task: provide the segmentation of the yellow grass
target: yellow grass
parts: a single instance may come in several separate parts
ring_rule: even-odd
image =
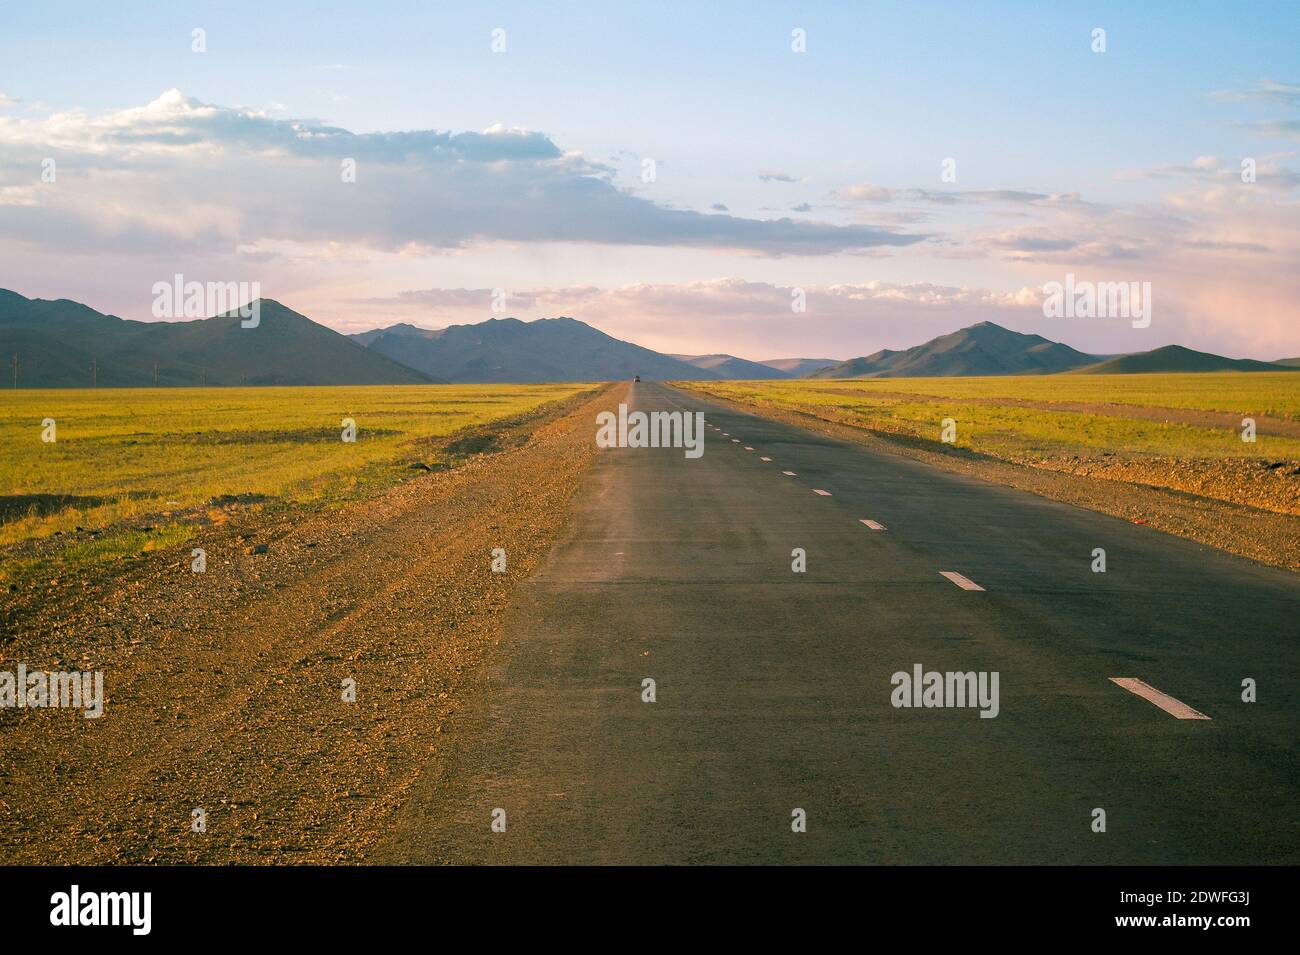
[[[1000,456],[1013,456],[1098,451],[1183,458],[1300,457],[1300,437],[1274,434],[1261,422],[1255,443],[1242,442],[1239,425],[1147,420],[1133,416],[1133,406],[1230,413],[1233,419],[1268,415],[1300,421],[1300,373],[1266,372],[1113,376],[1037,376],[681,383],[685,387],[754,405],[801,412],[870,429],[902,434],[939,442],[944,418],[955,420],[957,445]],[[1053,406],[1065,402],[1090,404],[1087,410],[1064,410]],[[1036,402],[1027,408],[1019,401]]]
[[[1300,372],[1225,372],[1211,373],[1116,375],[1060,375],[878,379],[860,380],[811,380],[792,383],[801,388],[814,387],[865,394],[918,393],[936,397],[973,398],[1007,397],[1027,400],[1130,404],[1144,406],[1231,412],[1246,415],[1266,415],[1300,420]]]
[[[0,393],[0,521],[0,546],[74,530],[77,526],[102,528],[147,515],[163,515],[194,508],[226,495],[252,495],[272,501],[302,502],[355,493],[408,475],[402,466],[413,461],[437,462],[428,442],[467,428],[523,415],[593,387],[589,385],[448,385],[187,389],[17,390]],[[347,444],[341,439],[344,417],[356,421],[356,442]],[[56,441],[43,442],[44,419],[54,419]]]

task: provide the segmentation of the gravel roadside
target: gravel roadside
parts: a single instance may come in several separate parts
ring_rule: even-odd
[[[240,516],[192,543],[207,550],[207,572],[191,573],[189,546],[92,579],[66,580],[48,600],[19,612],[0,654],[0,670],[103,671],[105,707],[98,720],[68,709],[0,709],[0,847],[9,863],[319,863],[359,861],[401,808],[418,772],[457,729],[457,713],[467,681],[494,656],[501,616],[516,583],[527,576],[554,540],[580,476],[595,455],[593,416],[623,399],[626,384],[561,402],[543,415],[513,426],[496,453],[475,455],[454,470],[431,473],[331,510]],[[506,551],[506,572],[492,572],[493,548]],[[344,701],[347,680],[355,680],[355,702]]]

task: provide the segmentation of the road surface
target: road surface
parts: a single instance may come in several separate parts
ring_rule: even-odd
[[[1295,576],[1143,527],[728,409],[655,383],[632,386],[631,408],[703,410],[710,425],[703,456],[693,461],[674,449],[607,449],[586,476],[564,534],[536,574],[515,593],[498,668],[450,736],[451,754],[420,781],[380,861],[476,863],[1294,863],[1300,861],[1299,583]],[[998,672],[999,714],[982,719],[978,708],[896,708],[891,675],[919,664],[926,670]],[[1093,573],[1093,548],[1105,548],[1107,571]],[[807,572],[791,571],[794,548],[806,551]],[[1241,700],[1247,678],[1257,685],[1258,702]],[[654,679],[656,702],[642,702],[645,678]],[[805,811],[806,832],[791,831],[795,810]],[[496,809],[504,810],[505,831],[492,831]],[[1094,831],[1097,808],[1105,811],[1105,832]]]

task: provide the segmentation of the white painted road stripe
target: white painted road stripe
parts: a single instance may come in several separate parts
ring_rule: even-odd
[[[760,457],[760,460],[766,462],[770,462],[772,459],[769,457]]]
[[[755,448],[748,446],[747,445],[744,449],[752,452]]]
[[[1110,681],[1153,704],[1178,719],[1207,720],[1212,719],[1180,701],[1156,689],[1138,678],[1124,678],[1110,677]]]
[[[984,591],[985,589],[959,573],[951,572],[940,572],[942,576],[948,579],[955,584],[965,590],[972,591]]]
[[[738,439],[733,438],[731,439],[732,443],[740,443]]]
[[[884,526],[873,520],[865,519],[860,519],[861,524],[862,523],[872,530],[885,530]]]
[[[814,489],[814,493],[823,496],[832,496],[830,492],[820,489]]]
[[[785,475],[790,476],[796,476],[796,473],[792,471],[786,471],[781,472]]]

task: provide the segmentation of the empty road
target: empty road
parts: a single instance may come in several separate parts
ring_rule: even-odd
[[[629,393],[633,410],[703,410],[709,425],[703,457],[692,461],[675,449],[610,449],[587,472],[563,536],[535,575],[517,590],[500,659],[449,737],[448,757],[428,769],[377,861],[481,863],[1300,863],[1300,700],[1300,583],[1294,575],[1122,521],[718,406],[660,385],[643,382]],[[891,676],[919,665],[927,670],[998,673],[998,715],[982,719],[978,708],[895,708]],[[1106,550],[1107,572],[1092,572],[1094,548]],[[1258,702],[1242,702],[1245,679],[1256,681]],[[806,572],[792,571],[793,549],[806,551]],[[656,702],[643,702],[644,679],[654,679]],[[795,810],[805,811],[806,832],[791,831]],[[496,809],[505,810],[505,832],[490,827]],[[1097,808],[1105,811],[1105,832],[1094,831]]]

